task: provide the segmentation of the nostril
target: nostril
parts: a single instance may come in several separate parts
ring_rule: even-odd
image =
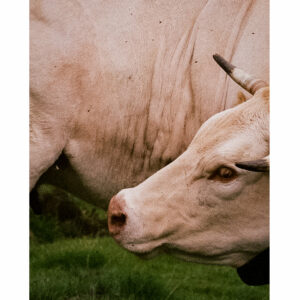
[[[111,217],[111,225],[115,226],[120,227],[124,226],[126,222],[126,215],[122,213],[118,213],[120,214],[113,214]]]
[[[112,234],[115,239],[117,235],[122,231],[123,231],[127,220],[127,215],[125,214],[124,207],[125,207],[124,203],[125,201],[121,197],[115,196],[111,199],[108,210],[108,227],[110,234]]]

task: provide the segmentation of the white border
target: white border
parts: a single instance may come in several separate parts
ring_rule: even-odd
[[[29,5],[27,1],[0,1],[0,27],[1,32],[0,39],[1,43],[0,52],[0,89],[1,93],[0,116],[0,134],[1,138],[0,155],[1,176],[0,181],[1,190],[0,223],[1,236],[0,257],[0,266],[1,278],[0,299],[29,299],[29,268],[28,261],[29,251],[28,208],[29,204],[28,197],[29,146],[28,139],[29,135],[28,118],[28,73],[29,57],[28,19]]]
[[[271,299],[298,299],[300,294],[299,283],[299,265],[300,245],[299,241],[300,217],[299,196],[300,178],[299,174],[300,108],[300,67],[299,63],[300,47],[299,43],[300,29],[300,11],[298,1],[278,1],[272,0],[271,6],[271,186]],[[0,120],[1,144],[0,148],[1,176],[1,213],[0,217],[1,243],[0,261],[1,279],[0,299],[23,299],[28,298],[29,287],[28,244],[28,163],[29,156],[28,147],[28,36],[29,29],[28,22],[28,1],[0,1],[0,20],[1,36],[0,59],[1,73],[0,87],[1,93]]]
[[[271,3],[271,286],[271,299],[300,299],[299,278],[300,232],[300,199],[299,195],[300,179],[299,173],[300,169],[299,159],[300,155],[300,78],[299,74],[300,68],[299,60],[300,50],[300,6],[298,1],[273,1]]]

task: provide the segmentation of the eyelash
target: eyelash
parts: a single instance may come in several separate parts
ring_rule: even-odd
[[[229,182],[233,180],[238,176],[237,172],[233,169],[225,166],[220,166],[222,167],[217,168],[209,177],[208,179],[217,181],[224,182],[224,183]],[[226,173],[222,175],[221,173],[223,169],[227,174]],[[224,176],[225,175],[227,176]]]

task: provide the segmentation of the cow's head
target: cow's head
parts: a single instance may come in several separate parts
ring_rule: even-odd
[[[269,89],[263,81],[255,79],[227,62],[216,54],[215,59],[230,76],[254,96],[244,103],[215,115],[203,124],[186,151],[174,161],[134,188],[124,189],[111,199],[109,210],[109,230],[118,243],[130,251],[142,255],[151,256],[161,251],[171,253],[183,259],[203,263],[229,265],[237,267],[242,265],[258,253],[268,247],[269,235],[269,179],[268,168],[269,138]]]

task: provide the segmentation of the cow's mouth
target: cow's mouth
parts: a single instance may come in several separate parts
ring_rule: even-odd
[[[188,261],[192,261],[199,262],[199,260],[207,259],[208,257],[212,258],[217,256],[215,255],[211,256],[203,255],[196,253],[194,253],[179,249],[175,246],[173,244],[167,243],[162,243],[156,246],[151,245],[151,243],[131,243],[123,246],[125,248],[130,252],[134,254],[143,259],[150,259],[155,257],[161,254],[168,254]]]
[[[123,247],[130,252],[142,258],[148,259],[152,258],[156,256],[162,252],[162,245],[160,244],[154,243],[154,244],[150,242],[151,243],[132,243],[122,244]]]
[[[136,245],[131,244],[131,246],[127,247],[125,246],[126,249],[137,256],[141,258],[146,260],[151,259],[161,254],[166,254],[182,259],[186,261],[197,262],[202,262],[203,260],[207,261],[208,257],[210,260],[212,259],[216,257],[217,256],[210,256],[202,255],[195,253],[193,253],[175,248],[173,245],[167,244],[163,244],[157,247],[153,248],[149,250],[144,248],[144,249],[139,248],[141,247],[135,247]]]
[[[175,245],[167,243],[162,243],[155,247],[150,247],[149,243],[145,244],[133,244],[125,246],[126,249],[131,252],[143,259],[151,259],[161,254],[168,254],[175,257],[185,261],[197,263],[209,264],[226,265],[233,267],[237,267],[241,266],[244,262],[244,254],[240,252],[230,251],[223,251],[219,253],[211,253],[211,254],[199,252],[191,252],[187,250],[181,249]]]
[[[133,252],[134,254],[143,259],[151,259],[163,253],[159,247],[152,250],[153,251],[143,252]]]

